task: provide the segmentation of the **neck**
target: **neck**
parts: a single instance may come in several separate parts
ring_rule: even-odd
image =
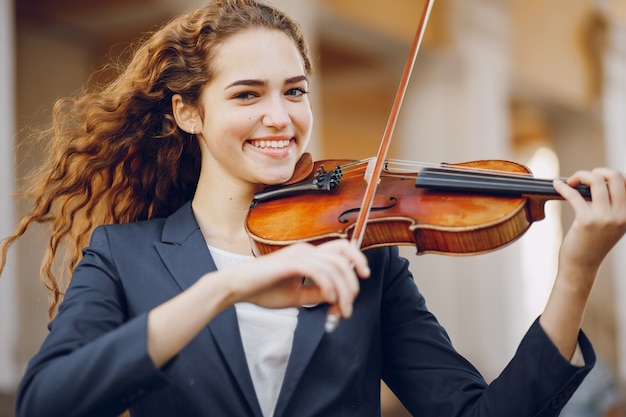
[[[210,184],[210,181],[204,181],[202,175],[192,202],[192,209],[205,239],[209,245],[228,251],[247,255],[251,254],[250,240],[244,226],[251,202],[254,194],[254,190],[232,184],[222,185]]]

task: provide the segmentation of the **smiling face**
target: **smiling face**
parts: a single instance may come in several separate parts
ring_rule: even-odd
[[[308,82],[301,57],[292,39],[278,30],[250,29],[231,36],[218,47],[212,67],[216,77],[206,85],[201,98],[202,110],[202,130],[198,136],[203,154],[203,169],[227,182],[242,182],[252,184],[275,184],[284,182],[291,177],[295,164],[308,144],[312,123],[312,114],[307,94]]]

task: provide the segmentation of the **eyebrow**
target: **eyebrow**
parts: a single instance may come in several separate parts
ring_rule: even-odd
[[[240,86],[262,86],[267,84],[267,82],[262,80],[254,79],[244,79],[242,80],[238,80],[226,86],[225,90],[233,87]],[[308,78],[304,75],[300,75],[298,76],[292,77],[285,80],[285,84],[293,84],[304,81],[308,81]]]

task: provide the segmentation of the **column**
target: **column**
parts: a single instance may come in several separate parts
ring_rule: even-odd
[[[14,161],[15,111],[14,70],[14,34],[12,0],[1,0],[0,5],[0,92],[0,108],[4,110],[0,111],[0,179],[0,236],[3,238],[11,233],[15,226],[14,202],[11,197],[15,191]],[[0,391],[10,392],[14,390],[19,378],[15,363],[15,356],[17,349],[16,285],[15,264],[10,253],[8,262],[0,278]]]
[[[613,22],[608,31],[608,44],[604,59],[604,86],[602,103],[607,166],[626,171],[626,122],[624,118],[626,111],[626,61],[626,25]],[[626,381],[626,303],[623,302],[626,298],[626,238],[622,240],[613,250],[604,266],[612,269],[612,274],[615,278],[614,282],[616,293],[617,337],[619,365],[619,380]]]

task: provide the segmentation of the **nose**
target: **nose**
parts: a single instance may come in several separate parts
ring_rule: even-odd
[[[283,129],[288,126],[291,120],[289,113],[282,96],[280,97],[273,97],[268,101],[263,118],[263,125],[270,127],[274,127],[278,129]]]

